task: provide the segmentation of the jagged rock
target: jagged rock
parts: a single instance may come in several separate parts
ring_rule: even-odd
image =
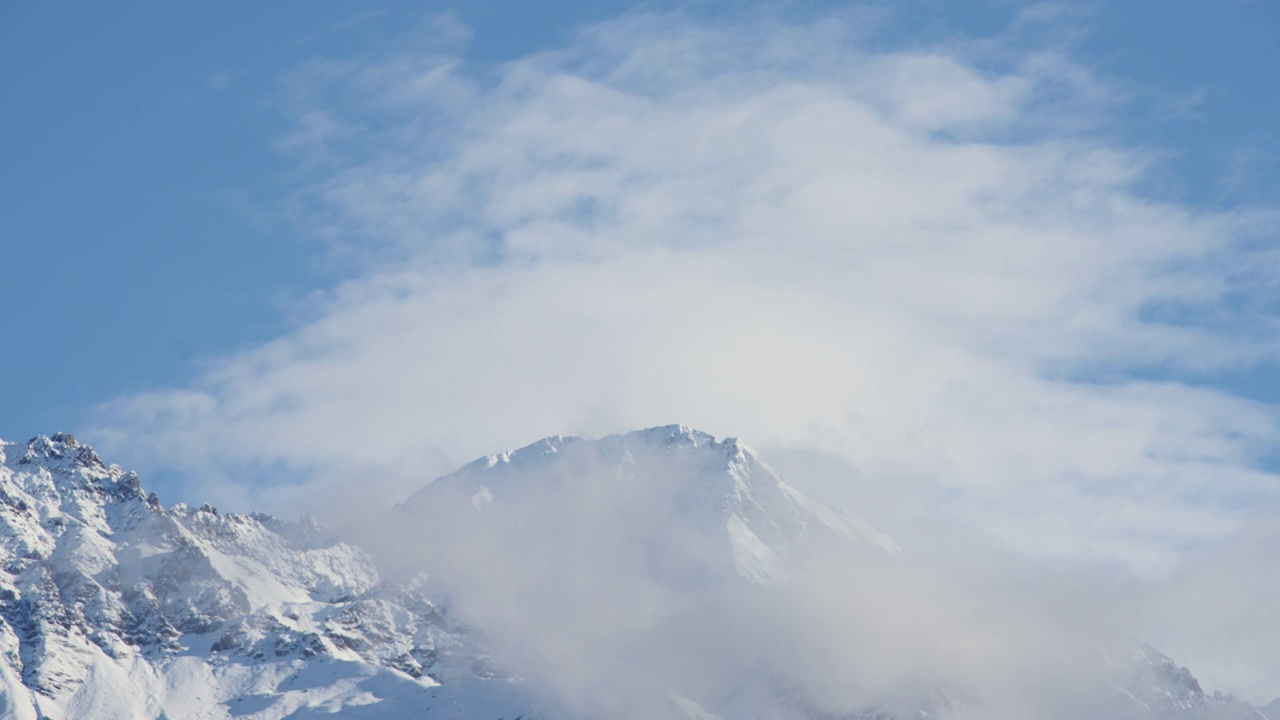
[[[312,517],[295,523],[260,514],[219,513],[212,505],[163,507],[155,493],[145,493],[136,474],[102,462],[96,452],[67,433],[35,437],[25,444],[0,442],[0,709],[0,720],[54,711],[67,717],[163,717],[163,702],[130,706],[134,699],[170,693],[174,672],[190,672],[189,661],[196,658],[212,672],[206,700],[211,708],[237,701],[227,694],[248,682],[284,703],[292,691],[279,685],[307,674],[319,662],[338,675],[365,674],[403,685],[404,698],[422,701],[442,692],[423,671],[442,662],[468,669],[482,653],[472,640],[450,629],[434,605],[412,584],[384,585],[367,553],[326,533]],[[104,682],[123,683],[111,690],[96,686]]]

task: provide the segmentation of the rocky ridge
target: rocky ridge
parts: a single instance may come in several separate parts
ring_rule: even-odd
[[[345,666],[332,674],[389,678],[429,700],[440,683],[507,682],[471,638],[453,629],[417,581],[383,584],[367,553],[329,535],[310,520],[286,521],[266,515],[220,513],[210,505],[163,507],[156,495],[143,492],[136,474],[102,462],[94,450],[65,433],[0,447],[0,717],[89,717],[72,711],[90,697],[103,698],[95,678],[114,676],[122,696],[151,696],[149,705],[138,707],[127,697],[95,709],[92,717],[178,717],[192,710],[166,706],[172,671],[198,662],[209,686],[205,704],[233,709],[251,695],[265,707],[250,716],[273,717],[288,703],[265,702],[260,698],[288,695],[287,687],[316,663]]]

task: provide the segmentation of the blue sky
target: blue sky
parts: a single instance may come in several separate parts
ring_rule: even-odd
[[[649,79],[647,88],[594,76],[615,50],[600,38],[625,25],[639,36],[664,22],[675,36],[688,29],[727,60],[698,67],[710,93],[723,74],[761,73],[760,94],[791,82],[830,82],[844,72],[874,75],[906,53],[943,61],[989,80],[950,109],[933,101],[951,89],[928,63],[902,70],[884,87],[859,90],[898,126],[927,144],[1045,151],[1072,144],[1083,159],[1115,154],[1094,191],[1162,206],[1149,232],[1208,233],[1160,266],[1123,269],[1097,257],[1096,276],[1063,278],[1082,306],[1061,305],[1055,318],[1129,312],[1136,328],[1104,341],[1087,335],[1024,368],[1037,378],[1118,393],[1147,382],[1270,404],[1280,399],[1267,249],[1274,246],[1274,224],[1262,218],[1280,202],[1280,149],[1272,129],[1280,115],[1278,18],[1274,5],[1256,2],[1047,4],[996,2],[877,4],[782,3],[746,10],[734,3],[667,4],[482,2],[462,4],[274,3],[198,8],[156,3],[6,6],[0,79],[12,108],[3,137],[4,258],[13,271],[0,289],[0,304],[11,312],[13,349],[0,357],[6,377],[0,438],[64,429],[112,438],[120,459],[148,469],[153,483],[177,498],[207,490],[155,450],[173,408],[131,414],[140,399],[194,397],[212,403],[225,425],[248,424],[231,409],[247,402],[256,418],[273,413],[224,385],[260,370],[232,369],[278,347],[304,346],[296,363],[333,362],[356,337],[343,335],[318,350],[303,340],[364,303],[343,300],[389,284],[398,266],[462,279],[478,268],[514,269],[558,257],[577,245],[517,249],[527,219],[461,203],[404,207],[394,185],[407,177],[494,193],[509,168],[476,177],[461,160],[472,143],[510,142],[506,135],[478,138],[493,114],[539,111],[526,97],[506,92],[521,72],[558,72],[670,105],[679,82]],[[629,397],[532,417],[479,403],[477,415],[516,417],[501,431],[481,422],[455,440],[412,444],[435,472],[499,446],[558,431],[606,432],[649,422],[692,421],[701,408],[672,400],[641,411]],[[305,461],[237,446],[224,475],[252,488],[303,482],[315,471]],[[1204,295],[1117,300],[1091,296],[1090,283],[1135,283],[1172,266],[1190,274],[1172,282],[1220,286]],[[766,42],[797,27],[829,44],[808,54],[784,48],[773,66],[734,56],[734,33]],[[440,66],[449,78],[424,105],[388,104],[385,93],[411,94],[409,68]],[[594,234],[619,219],[601,211],[624,198],[590,194],[573,202],[571,225]],[[785,443],[795,429],[745,422],[708,429]],[[443,237],[482,235],[487,249],[469,260],[438,252]],[[1196,341],[1148,339],[1147,346],[1121,349],[1116,338],[1183,330],[1201,333]],[[1001,354],[994,334],[1016,332],[1011,324],[962,341],[966,351]],[[1046,250],[1029,250],[1047,279],[1072,271]],[[1242,466],[1270,468],[1274,452],[1250,439]],[[308,408],[315,391],[302,389],[271,401],[271,408]],[[639,361],[602,341],[586,348],[613,363]],[[607,110],[584,99],[580,116],[557,118],[568,127]],[[356,363],[325,382],[338,387],[369,370]],[[667,248],[695,248],[696,223],[664,231],[690,235]],[[509,331],[496,314],[476,319],[495,337]],[[517,366],[506,374],[543,384],[547,374]],[[529,176],[548,178],[564,161],[552,157]],[[907,277],[924,277],[933,261],[926,253]],[[1204,250],[1230,235],[1233,252]],[[503,191],[554,198],[533,186]],[[909,321],[928,320],[919,308],[903,306]],[[1029,200],[1001,212],[1039,212]],[[933,281],[935,286],[974,281],[958,275]],[[1005,303],[1033,302],[1010,287]],[[415,372],[435,371],[437,363],[425,356]],[[461,385],[491,386],[480,372]],[[1047,175],[1042,182],[1076,184],[1080,181]],[[1232,428],[1233,436],[1254,437],[1256,429]],[[276,371],[304,378],[300,365]],[[618,159],[628,177],[637,161]],[[421,406],[445,401],[425,392]],[[589,152],[622,152],[619,143]],[[627,37],[606,41],[627,51]]]
[[[4,374],[24,380],[5,389],[0,438],[81,426],[86,408],[118,394],[189,379],[204,358],[270,338],[288,327],[289,301],[342,275],[342,270],[317,259],[316,245],[284,223],[272,220],[274,202],[289,191],[294,162],[276,149],[290,121],[281,105],[282,76],[312,56],[369,53],[436,12],[451,11],[477,32],[466,53],[477,63],[494,63],[550,43],[577,24],[615,12],[623,4],[565,3],[533,12],[524,2],[477,3],[451,9],[446,5],[289,2],[198,7],[156,2],[128,3],[6,4],[0,11],[0,78],[9,111],[1,141],[5,264],[16,269],[0,292],[0,305],[16,316],[26,351],[4,353]],[[34,315],[47,317],[35,331]]]
[[[462,462],[555,433],[597,435],[677,422],[748,441],[803,471],[812,493],[863,509],[906,545],[951,547],[958,527],[1031,556],[1053,555],[1170,579],[1148,637],[1209,671],[1210,682],[1266,700],[1280,693],[1280,655],[1255,643],[1280,585],[1249,574],[1258,557],[1279,557],[1280,334],[1276,333],[1280,172],[1280,10],[1266,2],[991,3],[854,4],[790,2],[743,11],[738,3],[473,3],[33,4],[0,8],[0,159],[0,304],[8,321],[0,361],[0,438],[72,430],[145,478],[167,501],[214,502],[227,509],[342,516],[381,509]],[[1207,569],[1240,581],[1231,603],[1206,604]],[[1203,622],[1177,637],[1165,632],[1189,612]]]
[[[280,98],[282,77],[308,58],[372,53],[434,12],[450,12],[473,33],[459,51],[475,65],[495,64],[561,42],[575,28],[642,5],[618,2],[523,3],[482,1],[471,3],[249,3],[200,7],[158,2],[7,4],[0,11],[0,80],[9,110],[0,141],[4,259],[9,271],[0,298],[11,319],[13,345],[0,359],[6,383],[0,438],[82,426],[87,408],[120,394],[189,380],[206,359],[274,337],[290,326],[292,302],[311,289],[329,286],[344,270],[321,258],[314,243],[290,224],[272,219],[274,202],[294,188],[296,164],[277,148],[290,120]],[[1280,150],[1274,129],[1280,120],[1280,12],[1272,2],[1217,2],[1097,3],[1042,31],[1133,93],[1116,120],[1103,129],[1169,154],[1150,182],[1152,192],[1207,205],[1271,204],[1280,199]],[[895,12],[881,40],[892,44],[910,36],[932,42],[963,35],[990,36],[1006,30],[1022,5],[1006,2],[920,2]],[[1268,360],[1222,379],[1233,391],[1271,401],[1280,399],[1279,370]],[[794,16],[829,11],[824,3],[787,3],[780,10]],[[694,3],[694,13],[727,16],[726,4]]]

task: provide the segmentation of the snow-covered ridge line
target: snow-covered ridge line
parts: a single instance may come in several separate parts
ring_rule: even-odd
[[[483,692],[512,701],[517,694],[470,638],[454,631],[417,584],[384,584],[367,552],[329,535],[310,520],[285,521],[263,514],[220,513],[210,505],[163,507],[155,495],[143,493],[137,474],[103,463],[94,450],[61,432],[22,443],[0,442],[0,719],[226,717],[230,709],[248,717],[275,718],[313,706],[358,707],[380,694],[404,714],[417,707]],[[501,685],[482,689],[469,682]]]
[[[678,594],[694,583],[720,583],[731,593],[777,593],[779,587],[805,587],[803,555],[813,542],[893,567],[909,562],[893,541],[860,517],[816,503],[782,478],[738,438],[719,439],[683,425],[670,425],[595,439],[552,436],[518,449],[480,459],[425,487],[380,521],[397,554],[422,562],[434,579],[418,574],[390,582],[376,567],[374,554],[330,534],[311,520],[288,521],[261,514],[220,513],[210,505],[165,507],[130,471],[104,462],[93,449],[65,432],[0,445],[0,720],[108,718],[315,718],[575,718],[549,685],[511,675],[487,649],[490,643],[458,622],[468,611],[437,604],[437,582],[490,569],[476,564],[484,549],[540,559],[533,578],[549,577],[553,588],[571,587],[558,578],[585,578],[602,556],[607,569]],[[1116,717],[1137,720],[1235,720],[1268,715],[1224,696],[1207,696],[1188,671],[1149,647],[1107,660]],[[919,701],[833,717],[795,694],[797,685],[755,685],[749,699],[721,704],[668,687],[637,688],[657,699],[649,718],[749,720],[765,716],[795,720],[895,720],[962,713],[965,706],[943,690],[924,688]],[[526,600],[500,577],[494,592],[520,604]],[[617,606],[595,608],[607,619]]]
[[[899,545],[860,516],[815,502],[784,480],[755,451],[737,437],[721,439],[683,424],[671,424],[590,440],[576,436],[549,436],[524,447],[484,457],[431,484],[400,506],[411,509],[454,488],[468,487],[467,498],[493,498],[499,484],[548,482],[542,470],[572,465],[578,483],[610,484],[629,473],[644,476],[636,467],[662,468],[643,480],[654,487],[652,494],[670,495],[675,504],[669,510],[685,517],[700,512],[708,528],[715,524],[728,532],[740,571],[768,584],[792,575],[792,570],[782,567],[791,550],[781,547],[812,534],[835,534],[846,540],[889,555],[902,555]]]

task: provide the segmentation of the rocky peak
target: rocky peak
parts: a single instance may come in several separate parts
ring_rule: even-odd
[[[104,468],[105,466],[93,447],[81,444],[71,433],[58,432],[50,436],[38,435],[29,440],[24,451],[18,460],[18,464],[48,463],[57,464],[61,461],[70,461],[79,466],[86,467]],[[0,456],[1,463],[4,456]]]
[[[461,529],[423,544],[448,548],[469,532],[502,534],[515,525],[518,537],[567,542],[575,527],[608,527],[618,543],[648,548],[648,568],[663,567],[674,577],[734,576],[759,585],[776,585],[798,575],[797,559],[807,542],[828,540],[882,557],[901,554],[895,544],[863,519],[816,503],[785,481],[739,438],[721,439],[685,425],[667,425],[591,440],[575,437],[551,436],[519,449],[487,457],[423,488],[400,507],[411,523]],[[690,552],[691,543],[704,550]]]
[[[454,632],[419,587],[382,584],[371,556],[325,531],[312,517],[293,522],[261,514],[222,513],[209,504],[163,507],[154,494],[147,495],[137,474],[102,462],[92,449],[64,432],[19,443],[0,443],[0,718],[25,717],[48,716],[89,717],[64,710],[82,703],[78,696],[105,690],[91,686],[102,673],[124,686],[109,690],[122,698],[147,696],[150,691],[125,677],[142,666],[153,679],[182,658],[199,657],[211,673],[251,666],[277,667],[262,676],[283,682],[290,673],[306,670],[298,662],[343,663],[400,679],[419,691],[445,677],[470,678],[470,668],[492,666],[473,642]],[[144,717],[132,708],[108,713],[120,717]]]
[[[118,465],[106,465],[92,447],[82,443],[69,433],[56,433],[49,436],[37,435],[24,444],[0,442],[0,487],[6,487],[9,495],[19,492],[29,495],[48,511],[55,509],[75,515],[72,505],[83,509],[93,505],[99,506],[126,500],[146,500],[136,473],[126,471]]]

